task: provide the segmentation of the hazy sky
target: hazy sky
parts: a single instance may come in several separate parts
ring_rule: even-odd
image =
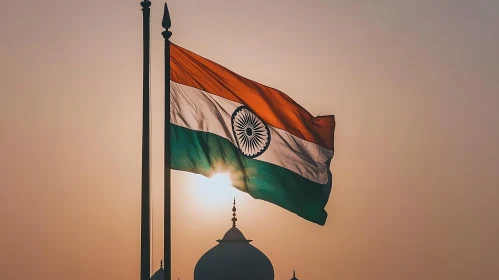
[[[336,114],[336,153],[332,163],[334,186],[326,209],[330,215],[324,228],[268,203],[251,199],[244,194],[210,185],[197,176],[173,171],[173,276],[192,280],[194,266],[203,253],[212,247],[231,225],[231,197],[236,194],[240,229],[274,262],[276,280],[290,279],[294,268],[300,280],[411,279],[499,279],[499,86],[499,4],[498,0],[372,1],[170,0],[173,42],[221,64],[246,77],[283,91],[314,114]],[[134,280],[139,278],[141,116],[142,84],[142,15],[138,0],[36,0],[1,1],[0,12],[0,279]],[[153,272],[158,268],[162,252],[163,74],[162,1],[152,1],[152,180],[154,208]]]

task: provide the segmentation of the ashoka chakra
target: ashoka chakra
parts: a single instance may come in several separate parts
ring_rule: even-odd
[[[261,121],[258,117],[245,106],[241,106],[236,109],[232,115],[232,130],[238,146],[241,153],[247,157],[252,158],[258,157],[268,148],[270,141],[270,131],[267,125]]]

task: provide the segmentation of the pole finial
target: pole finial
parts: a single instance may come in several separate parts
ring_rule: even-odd
[[[145,9],[149,9],[150,5],[151,7],[151,2],[148,0],[144,0],[141,2],[141,6]]]
[[[232,213],[233,217],[232,219],[231,219],[233,223],[233,227],[236,227],[236,220],[237,222],[236,213],[236,205],[235,207],[236,203],[235,198],[234,196],[233,208],[232,209],[233,215]]]
[[[160,263],[160,269],[164,268],[163,267],[163,262],[161,258]]]
[[[164,8],[164,13],[162,23],[163,28],[168,29],[171,27],[171,21],[169,12],[168,7],[166,2],[165,1]]]
[[[168,31],[171,26],[171,21],[169,12],[168,7],[166,2],[165,1],[164,9],[164,13],[162,22],[162,26],[166,30],[162,32],[163,37],[167,40],[169,40],[172,35],[172,32]]]

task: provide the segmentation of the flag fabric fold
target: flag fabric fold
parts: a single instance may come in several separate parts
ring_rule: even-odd
[[[324,208],[328,200],[332,185],[332,176],[329,168],[334,152],[334,140],[335,120],[334,116],[323,116],[315,117],[283,93],[277,90],[247,79],[213,62],[176,45],[171,43],[170,54],[170,81],[171,129],[170,140],[172,169],[180,170],[204,175],[209,177],[218,172],[229,172],[234,187],[250,194],[254,198],[264,200],[280,206],[314,223],[324,225],[327,215]]]

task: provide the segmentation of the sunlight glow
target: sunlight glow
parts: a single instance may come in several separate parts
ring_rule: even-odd
[[[217,186],[221,188],[232,188],[232,182],[228,173],[217,173],[210,178],[207,179],[209,180],[212,185]]]
[[[232,182],[229,173],[215,173],[212,177],[208,178],[204,176],[200,175],[194,175],[193,186],[194,196],[197,202],[210,208],[217,208],[221,207],[225,208],[230,207],[230,203],[234,197],[238,197],[244,194],[236,188],[232,186]]]

